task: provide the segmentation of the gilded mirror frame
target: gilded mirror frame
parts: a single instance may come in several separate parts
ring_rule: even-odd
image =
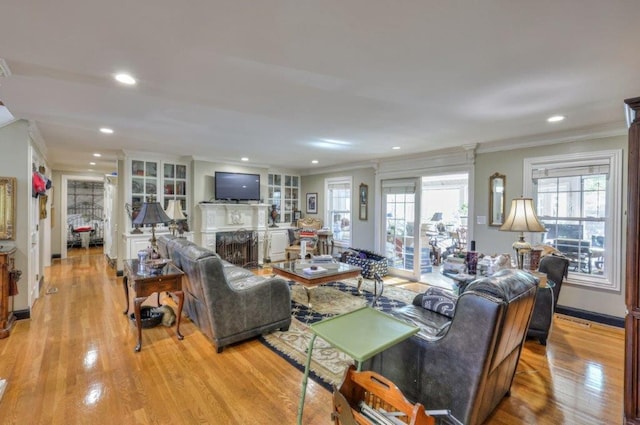
[[[506,176],[497,172],[489,177],[489,226],[499,227],[504,223],[505,215],[505,200],[506,180]]]
[[[359,187],[359,220],[364,221],[368,220],[368,185],[361,183]]]
[[[14,177],[0,177],[0,240],[15,240],[15,213],[16,199],[17,179]]]

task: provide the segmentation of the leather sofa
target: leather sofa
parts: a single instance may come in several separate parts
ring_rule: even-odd
[[[291,298],[290,289],[285,279],[260,276],[223,260],[214,252],[181,238],[162,234],[158,239],[158,249],[161,256],[169,259],[184,272],[183,287],[185,301],[184,310],[189,317],[214,344],[219,354],[225,346],[276,330],[288,331],[291,321]]]
[[[540,260],[538,271],[542,273],[546,273],[548,281],[553,282],[554,286],[550,288],[539,288],[535,303],[531,321],[528,331],[527,336],[533,338],[537,338],[542,345],[546,345],[558,299],[563,281],[567,274],[570,264],[570,260],[562,256],[551,255],[547,255]]]
[[[426,409],[448,409],[459,420],[468,425],[481,424],[510,390],[533,309],[538,281],[532,274],[519,270],[510,269],[500,271],[491,276],[473,281],[457,299],[454,312],[446,315],[424,308],[419,294],[413,304],[395,310],[392,315],[420,326],[419,333],[375,356],[364,364],[364,368],[379,373],[394,383],[410,401],[422,403]]]

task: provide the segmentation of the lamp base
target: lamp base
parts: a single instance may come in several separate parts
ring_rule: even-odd
[[[524,269],[524,259],[525,255],[531,251],[531,245],[524,240],[524,234],[525,233],[521,232],[519,240],[513,243],[512,248],[516,251],[517,267],[519,269]]]

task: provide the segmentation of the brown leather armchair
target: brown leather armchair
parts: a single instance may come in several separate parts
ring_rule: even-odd
[[[531,321],[527,335],[528,337],[537,338],[542,345],[546,345],[554,314],[563,281],[568,271],[570,264],[570,260],[562,256],[551,255],[547,255],[540,260],[538,271],[542,273],[546,273],[548,282],[552,282],[550,286],[538,289],[537,295]]]
[[[452,317],[422,307],[421,294],[414,300],[414,304],[395,310],[392,315],[420,326],[419,333],[375,356],[364,364],[364,368],[375,371],[393,382],[411,402],[420,402],[428,409],[448,409],[459,420],[468,425],[478,425],[484,421],[510,390],[533,309],[538,279],[523,270],[508,269],[497,272],[492,276],[476,280],[469,285],[463,294],[458,297]]]

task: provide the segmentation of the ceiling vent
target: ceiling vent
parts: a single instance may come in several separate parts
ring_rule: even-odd
[[[1,58],[0,59],[0,77],[7,77],[11,76],[11,72],[5,60]]]

